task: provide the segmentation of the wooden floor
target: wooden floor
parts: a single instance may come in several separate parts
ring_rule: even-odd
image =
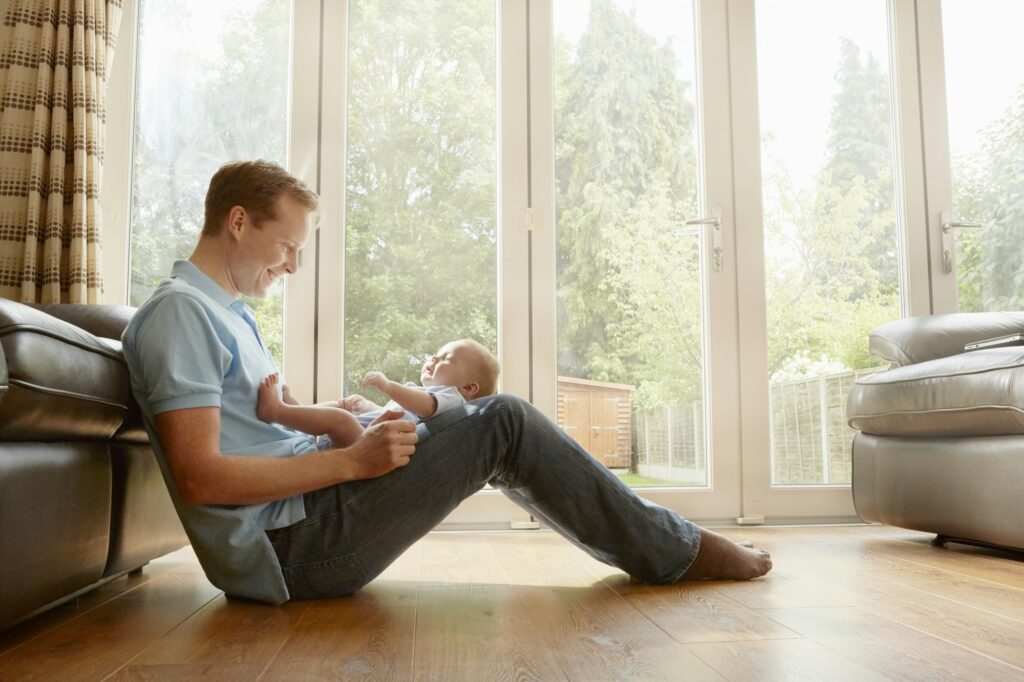
[[[771,550],[776,568],[765,578],[749,582],[711,582],[660,587],[631,584],[624,575],[595,561],[550,532],[430,534],[364,591],[346,599],[290,603],[278,608],[227,599],[205,579],[189,549],[151,563],[140,575],[121,578],[0,636],[0,680],[285,680],[308,679],[435,680],[829,680],[1024,680],[1024,557],[960,545],[932,548],[929,535],[878,526],[724,529],[732,539],[748,539]]]

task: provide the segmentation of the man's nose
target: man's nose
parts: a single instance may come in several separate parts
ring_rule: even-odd
[[[295,274],[298,268],[298,261],[296,256],[290,256],[286,261],[284,267],[286,273],[290,275]]]

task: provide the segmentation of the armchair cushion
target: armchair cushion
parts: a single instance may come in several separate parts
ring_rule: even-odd
[[[916,363],[858,379],[849,397],[847,412],[850,426],[869,434],[896,436],[992,436],[1024,433],[1024,345],[973,351]]]

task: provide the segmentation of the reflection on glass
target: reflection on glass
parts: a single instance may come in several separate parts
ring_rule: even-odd
[[[397,381],[419,381],[422,358],[452,340],[470,336],[495,351],[497,315],[496,3],[479,0],[465,2],[357,0],[349,4],[349,25],[345,255],[345,392],[362,392],[360,381],[365,372],[378,369]],[[384,399],[370,390],[367,397]]]
[[[773,484],[849,484],[852,431],[846,426],[845,398],[855,377],[878,370],[867,346],[868,333],[876,326],[901,315],[900,264],[897,233],[886,3],[882,0],[852,3],[835,0],[795,0],[784,3],[762,1],[756,4],[759,98],[761,122]]]
[[[942,16],[948,119],[954,196],[953,215],[959,220],[985,223],[981,230],[963,229],[956,233],[958,308],[962,311],[1020,310],[1024,305],[1024,126],[1024,46],[1019,37],[1019,28],[1024,20],[1024,4],[1013,0],[942,0]]]
[[[161,279],[169,274],[173,260],[189,257],[202,227],[205,193],[210,178],[220,165],[230,160],[262,158],[286,165],[290,0],[225,0],[214,3],[197,0],[146,0],[140,4],[134,143],[132,173],[130,303],[136,306],[144,302]],[[279,285],[268,299],[248,302],[255,309],[268,349],[281,364],[283,297]]]
[[[684,227],[686,218],[695,216],[698,198],[693,11],[691,2],[563,0],[554,3],[555,52],[554,67],[558,339],[558,419],[563,428],[595,456],[634,485],[707,486],[708,464],[705,443],[703,308],[701,233]]]

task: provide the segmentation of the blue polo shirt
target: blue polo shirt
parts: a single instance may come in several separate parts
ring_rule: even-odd
[[[240,300],[233,297],[189,261],[175,261],[170,277],[162,281],[148,301],[141,306],[121,336],[133,390],[175,507],[207,576],[215,585],[230,594],[277,604],[290,598],[278,562],[264,531],[289,525],[306,518],[301,495],[258,505],[193,505],[182,501],[157,436],[153,418],[156,414],[185,408],[218,407],[221,413],[220,449],[223,453],[275,457],[299,455],[317,450],[315,437],[278,425],[263,422],[256,416],[259,383],[269,374],[279,371],[260,339],[252,311]]]

